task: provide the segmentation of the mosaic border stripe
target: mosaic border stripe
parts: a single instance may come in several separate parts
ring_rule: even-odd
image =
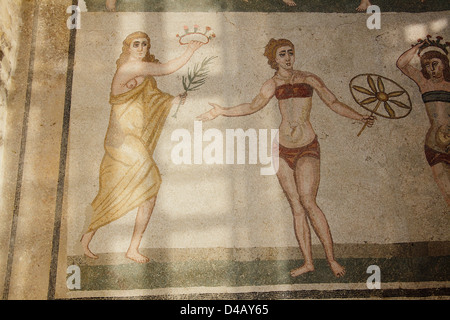
[[[319,0],[297,1],[297,6],[291,7],[286,5],[280,0],[248,0],[248,2],[241,0],[138,0],[117,0],[116,8],[117,12],[312,12],[335,13],[347,13],[366,14],[355,11],[359,4],[359,0]],[[424,12],[446,11],[450,9],[450,3],[445,0],[427,0],[423,3],[419,1],[414,2],[398,0],[372,0],[371,3],[380,7],[382,12],[409,12],[413,13]],[[104,0],[85,0],[88,12],[101,12],[106,11]]]
[[[152,262],[145,264],[136,264],[132,263],[116,265],[79,265],[81,272],[81,291],[134,290],[174,288],[207,287],[233,287],[293,285],[300,284],[341,284],[360,283],[365,284],[369,276],[366,269],[372,265],[377,265],[381,271],[381,283],[388,283],[401,282],[405,283],[436,282],[445,283],[450,277],[450,255],[445,257],[365,258],[339,258],[339,262],[347,268],[346,276],[337,279],[331,272],[325,259],[315,259],[315,271],[295,278],[291,277],[289,271],[302,264],[302,260],[285,260],[219,261]]]
[[[22,127],[20,147],[16,185],[14,200],[14,206],[12,214],[11,233],[10,231],[9,243],[4,286],[3,293],[3,299],[7,300],[9,295],[10,283],[12,271],[12,266],[14,257],[15,243],[17,232],[22,187],[24,167],[24,161],[27,141],[29,117],[30,111],[33,77],[34,75],[34,68],[37,33],[37,29],[39,18],[39,4],[34,0],[34,5],[33,16],[30,53],[28,67],[27,84],[24,111]]]
[[[65,167],[67,154],[69,124],[72,88],[73,66],[75,55],[76,29],[72,29],[70,35],[65,106],[60,158],[60,173],[58,181],[58,195],[55,213],[55,219],[52,254],[48,295],[48,299],[55,299],[56,275],[58,257],[64,188]],[[446,281],[449,277],[448,269],[449,255],[445,257],[387,258],[363,259],[349,258],[345,260],[359,266],[360,270],[370,260],[387,266],[395,260],[398,265],[394,263],[389,267],[393,269],[402,264],[398,259],[403,259],[403,264],[414,266],[414,270],[418,272],[429,267],[438,268],[438,273],[434,274],[435,278],[424,278],[423,281]],[[131,269],[153,268],[158,265],[152,263],[145,265],[123,265],[119,264],[102,266],[82,265],[82,274],[95,275],[101,279],[111,279],[116,282],[112,286],[122,283],[120,290],[124,290],[123,282],[104,274],[117,269],[123,268],[128,276]],[[388,289],[379,292],[384,292],[381,297],[392,295],[397,297],[441,295],[448,295],[448,288],[428,288],[424,289]],[[255,263],[260,266],[266,264],[281,264],[287,270],[286,266],[298,264],[298,260],[278,260],[268,261],[255,260],[246,262],[226,261],[232,264],[231,275],[238,269],[255,270]],[[355,297],[366,298],[360,295],[361,290],[347,290],[330,290],[321,295],[322,291],[317,291],[316,297],[341,298]],[[264,298],[269,296],[275,299],[285,299],[281,296],[291,294],[295,298],[302,298],[301,290],[287,293],[275,293],[245,293],[249,296]],[[242,299],[242,294],[232,293],[214,294],[205,299],[222,297]],[[334,279],[327,267],[325,260],[317,259],[317,269],[327,269],[327,273]],[[112,290],[111,282],[101,280],[92,282],[99,285],[104,285]],[[224,268],[217,264],[217,261],[211,262],[206,267]],[[309,280],[319,282],[332,283],[332,280],[317,279]],[[421,281],[413,271],[414,279],[409,281],[413,282]],[[160,270],[164,270],[168,264],[159,263]],[[172,267],[182,267],[183,263],[172,263]],[[187,297],[198,299],[207,296],[195,295]],[[198,274],[198,270],[191,271],[193,275]],[[184,279],[189,281],[193,278],[184,276]],[[143,296],[138,299],[151,298],[148,296]],[[98,290],[98,288],[93,288],[89,290]]]
[[[54,223],[52,244],[51,259],[49,275],[49,281],[47,298],[51,300],[55,299],[58,264],[59,246],[61,231],[63,208],[64,189],[67,157],[68,149],[68,143],[71,105],[74,67],[75,59],[77,29],[73,27],[70,32],[68,55],[67,73],[64,109],[63,124],[61,141],[59,171],[58,179],[56,203]],[[76,5],[78,1],[77,0],[73,0],[71,4]]]

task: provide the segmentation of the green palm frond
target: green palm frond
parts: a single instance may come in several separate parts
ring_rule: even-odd
[[[193,69],[188,68],[187,76],[182,76],[182,84],[184,89],[186,93],[190,91],[195,91],[199,89],[203,85],[204,85],[209,74],[208,66],[213,59],[217,58],[217,56],[206,57],[201,63],[196,63]],[[180,105],[179,105],[173,117],[176,117]]]
[[[207,68],[208,64],[210,64],[213,59],[217,58],[217,56],[213,56],[204,59],[200,64],[195,64],[194,70],[188,69],[188,73],[187,77],[183,76],[183,87],[186,92],[191,91],[198,90],[199,87],[204,84],[209,73],[209,71]]]

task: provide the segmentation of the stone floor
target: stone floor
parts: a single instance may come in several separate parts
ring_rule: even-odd
[[[418,87],[396,67],[396,60],[420,38],[443,36],[443,42],[450,41],[449,1],[372,1],[374,11],[357,11],[358,0],[321,1],[305,0],[292,7],[279,0],[117,0],[115,12],[107,11],[103,0],[40,0],[20,2],[21,18],[16,65],[4,115],[0,226],[0,284],[3,299],[105,299],[114,298],[153,299],[447,299],[450,295],[450,221],[448,208],[422,151],[429,122]],[[151,218],[140,243],[140,252],[151,260],[141,264],[125,256],[134,231],[138,206],[130,206],[129,212],[99,228],[89,247],[99,259],[86,257],[80,240],[91,222],[92,203],[101,187],[105,135],[110,126],[112,82],[125,37],[139,30],[150,36],[150,51],[162,63],[181,57],[187,46],[180,43],[189,38],[208,41],[179,70],[155,77],[159,90],[175,96],[184,91],[183,82],[206,59],[213,57],[198,90],[190,91],[175,117],[176,105],[169,108],[151,157],[162,180]],[[371,89],[370,79],[387,92],[402,92],[403,107],[379,111],[374,126],[359,133],[364,122],[343,117],[327,107],[323,94],[313,94],[310,121],[320,144],[320,175],[304,171],[298,177],[310,182],[320,176],[316,202],[325,215],[331,231],[335,258],[346,270],[344,277],[336,277],[331,271],[321,242],[311,226],[311,249],[316,271],[293,277],[289,272],[305,262],[293,226],[292,207],[272,170],[269,147],[283,117],[277,105],[283,100],[271,99],[263,110],[241,117],[219,117],[211,121],[198,122],[195,118],[211,109],[209,101],[228,107],[252,101],[274,73],[263,54],[269,39],[290,39],[295,47],[295,69],[317,74],[336,98],[364,116],[371,113],[352,85]],[[227,136],[241,132],[241,139]],[[186,35],[197,31],[207,36]]]

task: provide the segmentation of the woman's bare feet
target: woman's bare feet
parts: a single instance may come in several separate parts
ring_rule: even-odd
[[[361,0],[361,1],[360,5],[355,9],[358,11],[366,11],[369,6],[371,6],[371,4],[369,0]]]
[[[129,249],[126,254],[126,257],[136,262],[141,263],[145,263],[149,262],[150,259],[147,257],[139,253],[138,250]]]
[[[302,274],[314,271],[314,266],[311,264],[304,264],[304,265],[296,269],[292,270],[291,271],[290,273],[292,277],[296,277],[302,275]]]
[[[292,0],[282,0],[283,2],[289,6],[296,6],[296,3]]]
[[[84,252],[84,254],[88,257],[93,259],[97,259],[99,257],[93,253],[89,248],[89,244],[94,234],[94,232],[90,232],[83,235],[80,242],[81,242]]]
[[[329,262],[330,267],[333,273],[336,277],[342,277],[344,276],[346,271],[344,267],[340,265],[337,261],[331,261],[333,262]]]
[[[115,12],[116,10],[116,0],[106,0],[106,1],[105,5],[107,10],[111,12]]]

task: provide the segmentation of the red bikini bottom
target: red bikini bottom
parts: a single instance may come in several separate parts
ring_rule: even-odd
[[[320,147],[317,136],[316,136],[314,140],[310,143],[308,145],[297,148],[289,148],[282,146],[284,145],[279,144],[279,157],[285,160],[291,169],[295,170],[297,162],[300,158],[305,157],[312,157],[320,160]]]

